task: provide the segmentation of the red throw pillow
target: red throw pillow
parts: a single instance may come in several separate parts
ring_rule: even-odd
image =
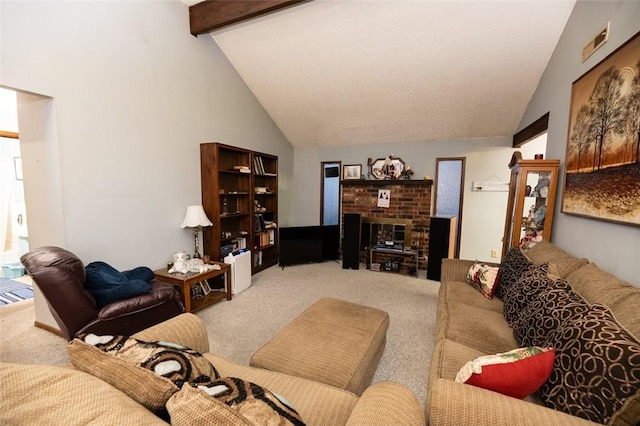
[[[554,361],[555,349],[551,348],[544,348],[532,346],[494,355],[482,356],[466,363],[457,374],[455,381],[472,385],[497,392],[512,397],[522,399],[536,392],[547,380],[551,373]]]

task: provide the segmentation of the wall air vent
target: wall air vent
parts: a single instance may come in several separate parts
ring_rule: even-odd
[[[588,58],[598,49],[604,44],[608,41],[609,27],[610,23],[607,23],[606,27],[601,30],[584,48],[582,54],[582,61],[584,62]]]

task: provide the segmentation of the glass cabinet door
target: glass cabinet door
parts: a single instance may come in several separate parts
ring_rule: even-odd
[[[511,175],[503,240],[503,248],[502,253],[503,257],[510,248],[519,246],[523,248],[529,248],[541,241],[550,239],[552,226],[559,164],[560,160],[525,160],[518,158],[511,163]]]
[[[527,249],[532,243],[538,242],[545,239],[544,231],[544,227],[547,209],[547,201],[549,190],[549,172],[530,171],[526,173],[525,181],[523,209],[521,213],[522,219],[519,231],[519,245]]]

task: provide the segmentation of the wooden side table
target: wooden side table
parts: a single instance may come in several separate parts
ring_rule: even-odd
[[[215,262],[212,261],[208,264],[215,264],[220,266],[220,269],[213,269],[200,273],[195,272],[181,273],[169,273],[167,268],[165,268],[154,271],[155,276],[158,280],[179,286],[181,287],[186,312],[193,312],[213,304],[225,298],[228,300],[232,300],[231,277],[231,265],[221,262]],[[204,288],[209,288],[205,281],[218,276],[225,274],[225,289],[221,290],[212,289],[201,298],[192,299],[191,287],[195,284],[203,283]]]

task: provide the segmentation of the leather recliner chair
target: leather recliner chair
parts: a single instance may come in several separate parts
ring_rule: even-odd
[[[60,329],[62,335],[68,340],[85,333],[120,335],[130,335],[182,313],[184,309],[180,293],[174,286],[154,279],[149,283],[152,288],[149,293],[113,302],[101,307],[97,306],[94,298],[84,287],[86,279],[85,267],[80,259],[72,253],[59,247],[45,246],[33,250],[21,256],[21,261],[27,272],[44,295],[50,310]]]

